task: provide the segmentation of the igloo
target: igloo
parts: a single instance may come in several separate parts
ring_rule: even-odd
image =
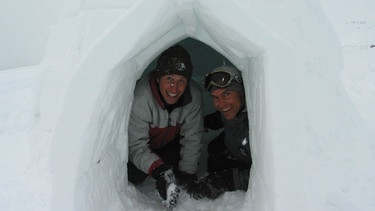
[[[60,7],[55,15],[57,22],[51,26],[44,58],[41,64],[40,83],[35,102],[33,142],[37,143],[33,150],[48,150],[48,160],[53,180],[51,210],[124,210],[137,208],[137,196],[127,193],[129,185],[126,179],[127,145],[127,126],[136,81],[159,54],[173,44],[182,43],[192,55],[195,70],[193,77],[198,82],[206,72],[228,60],[242,71],[248,105],[253,163],[249,185],[243,204],[243,209],[262,210],[328,210],[332,207],[347,207],[346,198],[370,204],[370,199],[352,195],[362,181],[351,181],[355,176],[352,171],[368,176],[368,169],[362,163],[375,163],[369,147],[366,151],[372,137],[354,109],[340,82],[339,71],[342,66],[341,55],[338,42],[333,30],[321,9],[318,1],[304,1],[290,0],[261,2],[263,1],[187,0],[161,1],[93,1],[70,1]],[[350,153],[357,158],[351,159]]]

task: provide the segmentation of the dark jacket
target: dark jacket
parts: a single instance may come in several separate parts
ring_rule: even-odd
[[[229,152],[231,157],[237,160],[246,164],[251,164],[251,158],[249,140],[249,129],[248,118],[246,109],[241,110],[233,120],[227,120],[223,118],[219,111],[217,111],[204,117],[204,127],[216,130],[224,127],[224,142],[225,146]]]

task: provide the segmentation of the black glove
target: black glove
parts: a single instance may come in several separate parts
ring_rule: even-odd
[[[177,204],[177,202],[179,195],[180,190],[178,186],[176,184],[175,177],[172,169],[169,165],[163,164],[151,171],[152,177],[156,179],[156,188],[158,192],[159,198],[160,198],[163,205],[168,208]]]
[[[225,192],[234,190],[233,177],[233,173],[229,170],[224,170],[226,171],[217,172],[210,174],[202,179],[199,183],[198,188],[194,189],[194,191],[190,194],[196,199],[200,199],[206,197],[210,199],[215,199],[221,195]]]
[[[183,187],[187,192],[188,193],[190,194],[193,190],[195,188],[198,186],[197,176],[195,174],[191,174],[184,172],[179,172],[177,176],[177,177],[179,181],[179,185]]]

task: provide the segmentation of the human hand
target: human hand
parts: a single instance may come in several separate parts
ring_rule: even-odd
[[[179,184],[179,185],[183,187],[189,194],[192,193],[193,189],[197,187],[198,183],[197,180],[197,176],[195,174],[191,174],[184,172],[179,172],[177,178],[178,176]]]
[[[158,195],[163,205],[168,208],[176,205],[179,197],[180,188],[176,185],[175,176],[171,167],[165,164],[162,164],[162,165],[156,168],[152,171],[152,175],[156,180],[156,188],[158,192]]]
[[[221,172],[217,172],[208,175],[201,180],[199,182],[198,187],[194,189],[194,191],[190,194],[196,199],[200,199],[205,197],[211,199],[215,199],[227,191],[233,191],[233,179],[232,172],[230,171],[223,171]]]

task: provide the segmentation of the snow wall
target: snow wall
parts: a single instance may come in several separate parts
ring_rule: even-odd
[[[253,164],[249,186],[242,209],[261,210],[324,210],[356,208],[356,204],[371,204],[371,199],[354,195],[356,187],[361,187],[361,180],[356,175],[367,175],[367,168],[362,163],[375,163],[370,146],[371,134],[359,118],[341,84],[339,74],[342,64],[339,44],[333,30],[321,9],[318,1],[281,0],[261,1],[173,0],[148,1],[144,0],[80,1],[71,0],[58,3],[53,14],[55,23],[51,24],[49,36],[39,74],[40,82],[35,99],[34,126],[31,136],[35,153],[48,150],[48,161],[53,180],[52,189],[51,210],[128,210],[137,208],[137,195],[129,194],[126,167],[128,153],[127,126],[136,81],[152,61],[164,50],[179,41],[191,52],[195,68],[193,78],[198,81],[213,67],[222,64],[222,55],[241,70],[244,78],[249,114]]]

